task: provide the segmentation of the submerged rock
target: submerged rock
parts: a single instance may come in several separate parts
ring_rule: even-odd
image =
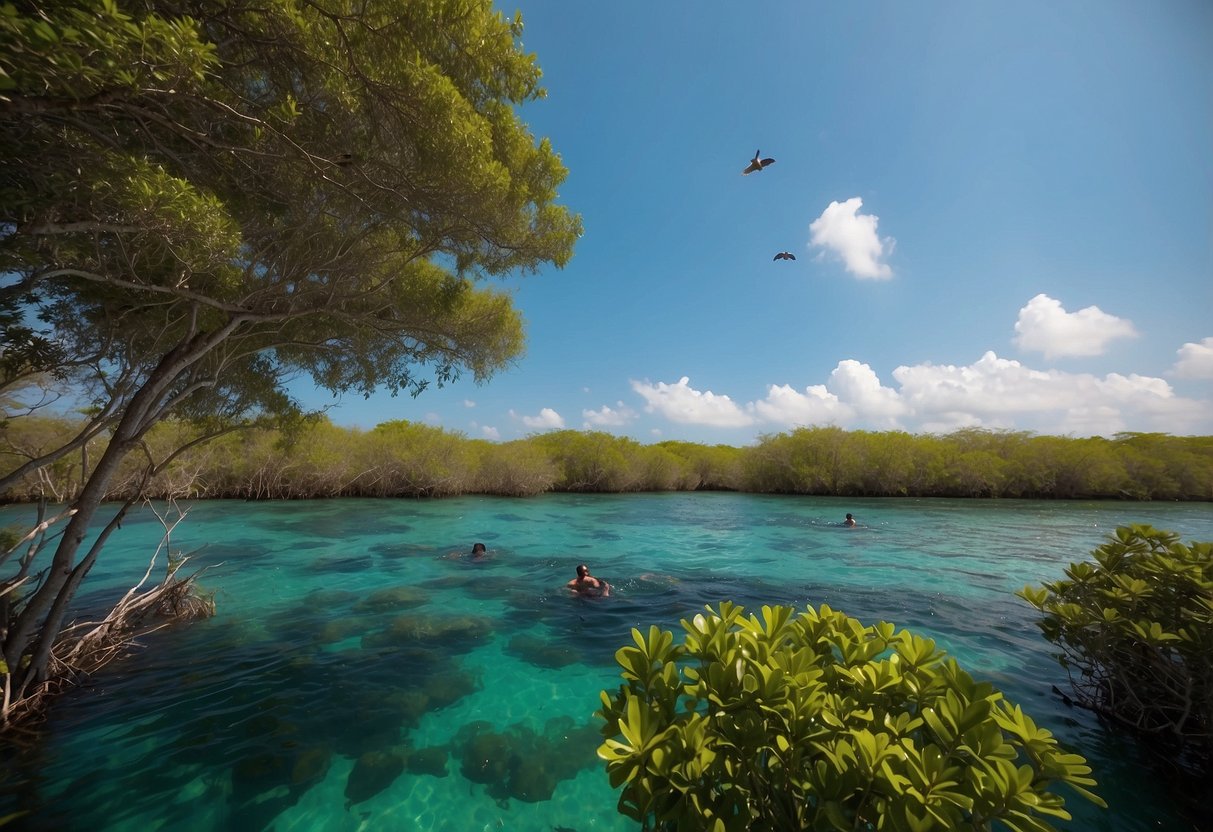
[[[411,614],[395,617],[384,630],[366,635],[362,640],[362,646],[368,649],[415,646],[420,645],[449,652],[465,652],[485,642],[493,632],[492,620],[483,616],[431,616]]]
[[[508,738],[491,730],[491,724],[486,722],[474,722],[461,728],[456,740],[462,747],[460,758],[461,762],[461,774],[470,781],[487,785],[504,784],[508,778],[510,758],[514,752]]]
[[[501,802],[512,798],[528,802],[550,800],[559,782],[575,777],[580,770],[598,764],[595,752],[600,735],[594,725],[578,726],[568,717],[548,721],[542,734],[523,724],[510,725],[502,732],[495,731],[490,723],[478,721],[463,726],[457,734],[454,743],[459,755],[461,772],[468,780],[485,785],[488,794]]]
[[[414,557],[421,557],[432,556],[434,552],[433,548],[405,543],[380,543],[371,546],[369,550],[381,558],[387,560],[396,560]]]
[[[369,799],[387,789],[404,772],[405,760],[401,755],[388,751],[370,751],[360,756],[349,774],[344,794],[347,800],[346,808]]]
[[[333,589],[320,589],[308,593],[303,600],[305,606],[311,609],[321,608],[326,609],[347,605],[353,602],[359,598],[359,594],[349,590]]]
[[[317,628],[315,634],[315,641],[319,644],[331,644],[365,632],[369,628],[366,619],[349,617],[325,620]]]
[[[293,786],[312,785],[322,780],[329,769],[332,756],[331,750],[324,748],[311,748],[300,753],[296,759],[291,771],[291,781]]]
[[[375,613],[414,608],[426,604],[430,599],[429,593],[417,587],[404,585],[384,588],[371,593],[355,603],[353,607],[354,612]]]
[[[433,776],[441,778],[447,777],[449,773],[447,768],[448,752],[445,747],[438,746],[411,750],[407,760],[407,769],[412,774]]]
[[[310,572],[319,573],[335,572],[342,573],[351,573],[364,571],[372,565],[372,561],[365,555],[353,555],[355,556],[319,558],[308,563],[305,569]]]
[[[553,643],[533,635],[521,634],[511,639],[505,652],[510,655],[539,667],[558,669],[580,661],[577,653],[570,645]]]

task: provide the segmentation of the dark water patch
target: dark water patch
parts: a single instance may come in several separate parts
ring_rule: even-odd
[[[460,653],[469,651],[487,642],[494,633],[493,620],[485,616],[469,615],[433,615],[407,614],[396,617],[384,629],[365,635],[362,640],[363,649],[399,648],[420,646]]]
[[[470,573],[461,573],[442,576],[421,581],[416,585],[422,589],[449,590],[461,590],[473,584],[477,583],[480,579],[478,575]]]
[[[378,613],[415,608],[428,603],[431,595],[423,589],[414,586],[400,585],[380,589],[372,592],[355,603],[352,608],[354,612],[367,613]]]
[[[301,541],[292,542],[290,548],[293,550],[304,551],[330,547],[332,544],[328,541],[301,540]]]
[[[811,534],[795,535],[775,534],[764,537],[764,549],[774,553],[778,553],[788,556],[794,556],[799,553],[827,551],[831,550],[837,545],[837,541],[830,537],[809,533]]]
[[[303,565],[303,571],[316,574],[341,573],[357,573],[365,571],[372,567],[373,563],[367,555],[360,554],[338,557],[329,557],[312,560]]]
[[[258,526],[276,534],[303,537],[319,537],[328,540],[347,540],[365,535],[368,530],[366,513],[357,506],[348,504],[341,507],[314,508],[311,512],[304,511],[295,516],[282,515],[275,509],[274,516],[262,519]],[[373,529],[376,534],[389,534],[404,535],[413,531],[412,525],[404,521],[376,516]]]
[[[447,748],[443,746],[435,746],[415,749],[409,749],[406,761],[406,769],[411,774],[444,778],[450,774],[447,765],[449,756]]]
[[[238,566],[242,564],[269,559],[277,554],[276,549],[256,538],[243,538],[208,542],[198,549],[197,556],[204,558],[206,563],[223,562]]]
[[[498,513],[493,516],[495,520],[508,523],[524,523],[529,522],[528,518],[512,513]]]
[[[358,651],[267,659],[284,649],[276,642],[265,642],[236,655],[231,671],[241,684],[203,671],[188,680],[177,675],[160,714],[142,715],[144,707],[155,711],[155,702],[129,703],[135,719],[113,750],[138,747],[145,737],[159,736],[155,776],[145,773],[129,786],[133,793],[150,788],[163,771],[163,790],[180,781],[182,772],[202,766],[234,769],[226,828],[267,828],[279,814],[292,806],[325,774],[332,752],[356,758],[397,745],[425,714],[449,705],[478,690],[478,679],[441,652],[414,648],[397,651],[387,662]],[[108,791],[113,800],[92,800],[88,814],[110,810],[112,818],[140,811],[155,811],[155,801],[131,803]],[[352,791],[355,802],[368,798],[381,771],[365,765]],[[88,779],[101,783],[114,787],[113,775],[89,775]],[[188,710],[175,705],[184,700],[194,704]],[[76,823],[52,828],[90,828]],[[76,795],[89,796],[88,790],[77,788]],[[127,765],[117,756],[112,765]]]
[[[303,605],[310,609],[322,609],[330,611],[350,605],[363,596],[359,593],[347,590],[333,589],[319,589],[308,593],[303,598]]]
[[[526,629],[537,623],[543,622],[552,616],[549,605],[511,598],[506,603],[518,602],[516,606],[509,606],[501,615],[506,630]]]
[[[520,634],[510,640],[505,650],[507,654],[538,667],[553,669],[557,669],[579,662],[579,656],[571,645],[554,643],[546,639],[528,634]]]
[[[371,798],[386,790],[403,773],[405,766],[405,757],[393,751],[371,751],[365,753],[358,758],[348,777],[344,795],[346,799],[346,809]]]
[[[314,643],[321,645],[332,644],[364,634],[373,627],[371,619],[360,617],[345,617],[343,618],[326,620],[317,627],[314,632]]]
[[[425,545],[401,542],[376,543],[368,547],[368,551],[385,560],[400,560],[417,557],[433,557],[440,552],[433,547]]]
[[[503,805],[511,798],[526,802],[537,802],[551,799],[558,782],[575,777],[581,770],[598,764],[595,750],[601,737],[595,725],[578,725],[570,717],[558,717],[548,721],[541,734],[523,723],[512,724],[498,733],[489,722],[477,721],[460,727],[453,742],[460,764],[460,771],[466,779],[485,786],[487,793]]]
[[[241,758],[232,768],[232,788],[229,798],[228,828],[258,830],[268,828],[277,816],[297,803],[307,790],[320,781],[327,772],[331,755],[323,749],[305,749],[297,752],[287,751],[265,752]]]
[[[449,706],[463,698],[472,694],[481,688],[480,680],[476,675],[460,668],[453,667],[425,676],[421,684],[421,691],[427,698],[428,711],[437,711]]]
[[[590,533],[590,538],[595,541],[602,542],[616,542],[624,539],[620,534],[606,530],[596,530]]]
[[[491,558],[472,559],[464,558],[450,563],[450,574],[423,580],[414,585],[426,591],[447,592],[480,600],[500,600],[520,591],[529,591],[530,584],[527,580],[507,574],[506,565]]]

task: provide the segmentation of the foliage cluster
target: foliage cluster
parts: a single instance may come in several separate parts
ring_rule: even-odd
[[[1070,819],[1062,798],[1051,789],[1061,783],[1101,805],[1103,801],[1085,788],[1094,785],[1083,757],[1063,751],[1055,739],[988,683],[975,681],[930,641],[884,622],[869,627],[825,605],[796,614],[789,607],[763,607],[761,619],[726,601],[682,623],[685,641],[676,645],[673,633],[651,626],[647,635],[633,629],[634,646],[625,646],[615,654],[625,681],[613,695],[601,692],[604,744],[599,748],[613,786],[622,787],[619,810],[649,829],[725,832],[730,830],[881,829],[916,832],[1002,828],[1035,832],[1050,830],[1049,818]]]
[[[1046,639],[1060,648],[1059,661],[1068,669],[1078,702],[1140,732],[1159,735],[1187,752],[1195,767],[1213,772],[1213,542],[1180,543],[1179,535],[1144,525],[1121,527],[1092,553],[1093,560],[1070,564],[1063,579],[1023,589],[1018,593],[1044,615],[1038,623]]]
[[[507,442],[487,442],[419,423],[392,420],[369,431],[339,427],[320,417],[286,432],[262,429],[234,433],[182,453],[147,483],[148,493],[160,497],[269,499],[346,496],[447,496],[469,493],[526,496],[552,491],[603,492],[718,490],[850,496],[1213,499],[1213,438],[1126,434],[1110,439],[1074,439],[968,429],[941,437],[817,428],[765,437],[755,447],[709,446],[673,441],[647,445],[601,432],[558,431]],[[15,482],[4,499],[66,501],[79,489],[90,458],[99,455],[107,440],[103,434],[83,445],[78,454],[62,456]],[[63,442],[79,428],[66,420],[27,415],[0,426],[0,472],[11,470]],[[149,431],[142,444],[147,455],[128,461],[109,487],[110,498],[120,498],[139,489],[145,458],[162,460],[193,439],[195,428],[184,422],[166,422]]]

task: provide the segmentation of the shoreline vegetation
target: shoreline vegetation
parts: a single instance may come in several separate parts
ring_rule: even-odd
[[[192,446],[193,431],[187,422],[165,421],[146,435],[142,454],[133,455],[107,486],[106,499],[214,499],[281,500],[345,497],[447,497],[469,494],[520,497],[549,493],[616,493],[699,490],[857,497],[914,497],[1213,501],[1213,437],[1179,437],[1157,433],[1120,433],[1111,438],[1076,438],[971,428],[940,435],[845,430],[835,427],[812,427],[764,436],[753,446],[704,445],[671,440],[647,445],[608,433],[562,430],[502,443],[473,439],[458,432],[404,420],[386,422],[370,430],[342,427],[318,416],[289,431],[258,429],[238,431]],[[52,465],[40,468],[0,494],[0,502],[72,502],[88,479],[90,458],[103,456],[106,440],[98,437]],[[65,418],[30,416],[0,426],[0,470],[13,470],[79,431],[79,423]],[[168,460],[170,465],[155,464],[156,476],[146,480],[147,460]]]

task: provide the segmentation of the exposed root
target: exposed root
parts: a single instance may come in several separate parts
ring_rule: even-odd
[[[141,583],[127,592],[101,622],[81,622],[66,628],[52,649],[45,680],[29,687],[22,698],[10,701],[6,673],[1,729],[7,732],[30,725],[42,718],[45,706],[51,698],[86,681],[91,675],[110,662],[127,655],[139,646],[138,639],[177,622],[211,617],[215,611],[214,593],[203,593],[195,582],[207,569],[200,570],[186,577],[177,577],[178,571],[189,558],[171,558],[166,576],[160,584],[144,592],[138,592]]]

